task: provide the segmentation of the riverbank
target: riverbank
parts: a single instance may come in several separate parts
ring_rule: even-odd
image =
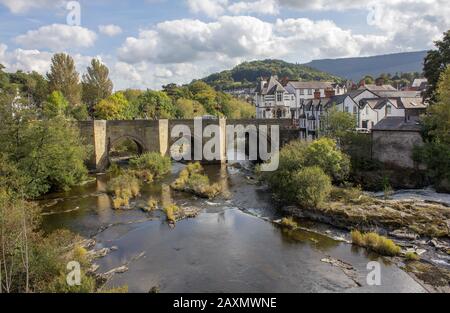
[[[393,239],[396,244],[401,247],[402,251],[399,257],[391,258],[396,264],[407,272],[418,281],[430,292],[450,292],[450,240],[449,236],[450,222],[450,206],[445,203],[436,203],[430,200],[405,199],[389,200],[379,199],[353,189],[333,191],[331,199],[315,209],[303,209],[293,206],[283,207],[282,210],[285,215],[326,224],[343,231],[340,235],[343,241],[351,243],[349,232],[356,229],[366,232],[375,232]],[[321,233],[325,228],[321,227]],[[329,231],[325,229],[325,234]]]

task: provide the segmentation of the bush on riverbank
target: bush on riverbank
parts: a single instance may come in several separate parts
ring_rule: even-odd
[[[175,182],[171,184],[171,188],[178,191],[190,192],[200,197],[205,198],[213,199],[221,193],[221,186],[216,183],[211,185],[209,178],[203,174],[203,168],[198,162],[190,164],[184,169],[180,173],[178,178]]]
[[[358,246],[367,248],[382,255],[389,256],[396,256],[400,254],[401,248],[398,246],[391,240],[383,236],[381,236],[375,233],[364,233],[364,234],[357,230],[351,231],[352,243]]]
[[[332,140],[327,138],[323,138],[312,143],[301,141],[295,141],[284,147],[280,152],[280,162],[278,170],[273,172],[263,173],[261,177],[266,181],[277,199],[286,203],[298,203],[302,205],[316,205],[327,198],[330,188],[331,181],[326,176],[332,177],[334,181],[339,182],[345,180],[349,172],[349,160],[347,156],[338,150],[336,143]],[[307,188],[306,186],[320,184],[324,183],[323,193],[319,190],[318,185],[315,187]],[[312,180],[310,183],[300,176],[304,174],[308,174],[308,178]],[[309,175],[312,172],[319,176]],[[305,202],[300,197],[306,197]],[[299,171],[304,171],[300,175]],[[312,201],[312,197],[317,200]],[[311,168],[316,168],[315,170],[311,170]],[[321,171],[319,174],[318,167]],[[299,198],[299,191],[301,195]],[[305,186],[299,184],[305,184]]]
[[[138,173],[142,171],[147,172],[153,177],[158,179],[170,172],[171,166],[171,162],[170,158],[166,156],[162,156],[161,154],[156,152],[146,153],[134,159],[130,160],[130,164],[131,168],[137,171]]]
[[[168,221],[172,223],[176,223],[182,210],[181,208],[174,204],[170,204],[164,208],[164,212],[166,213],[167,219]]]
[[[307,167],[293,174],[292,182],[296,199],[296,204],[303,208],[315,208],[321,205],[329,196],[332,187],[331,180],[320,167]]]

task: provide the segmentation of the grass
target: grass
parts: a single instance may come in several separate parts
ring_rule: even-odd
[[[281,224],[282,226],[290,229],[294,229],[298,228],[298,224],[297,223],[294,219],[293,217],[286,217],[281,220]]]
[[[213,199],[221,193],[221,186],[218,184],[211,184],[208,177],[203,174],[203,169],[199,162],[189,164],[186,168],[181,171],[176,181],[171,184],[171,188],[175,190],[189,192],[203,198]]]
[[[364,234],[357,230],[351,231],[352,243],[358,246],[364,247],[385,256],[396,256],[400,254],[401,248],[395,244],[392,240],[373,232]]]
[[[128,207],[130,199],[137,197],[140,193],[140,183],[138,179],[133,175],[129,173],[125,173],[121,175],[110,180],[108,184],[108,192],[114,196],[113,202],[113,206],[115,209],[119,209],[123,207]]]

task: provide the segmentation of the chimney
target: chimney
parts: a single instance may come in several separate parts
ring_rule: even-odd
[[[325,96],[326,98],[330,98],[334,96],[335,96],[336,92],[335,89],[329,88],[325,90]]]
[[[321,98],[321,94],[320,90],[316,90],[314,93],[314,99],[320,99]]]

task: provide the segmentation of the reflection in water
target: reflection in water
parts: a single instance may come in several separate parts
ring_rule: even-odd
[[[50,231],[60,228],[68,228],[85,236],[95,235],[99,247],[117,246],[118,250],[98,261],[102,273],[128,262],[144,251],[145,257],[131,263],[128,272],[114,277],[110,286],[128,285],[131,292],[146,292],[158,285],[162,292],[271,292],[380,291],[424,291],[408,275],[393,265],[382,264],[383,286],[374,288],[365,285],[367,271],[366,267],[371,258],[365,250],[356,250],[351,246],[314,233],[286,230],[255,216],[273,219],[279,216],[266,189],[248,183],[246,176],[252,174],[234,170],[229,172],[225,166],[215,165],[205,166],[205,170],[212,182],[219,182],[230,194],[230,199],[203,200],[184,193],[172,191],[169,186],[184,165],[174,164],[172,175],[163,180],[143,186],[141,197],[135,201],[146,201],[151,197],[165,205],[173,202],[180,206],[201,208],[204,212],[196,218],[180,221],[173,230],[166,223],[164,214],[157,212],[149,214],[136,210],[116,211],[111,208],[111,201],[106,193],[106,176],[98,176],[96,182],[65,193],[52,195],[40,203],[50,205],[44,210],[52,215],[43,216],[45,230]],[[355,289],[353,281],[340,270],[320,261],[329,256],[354,265],[358,278],[363,287]],[[79,207],[75,212],[68,210]],[[99,233],[101,227],[104,231]]]

